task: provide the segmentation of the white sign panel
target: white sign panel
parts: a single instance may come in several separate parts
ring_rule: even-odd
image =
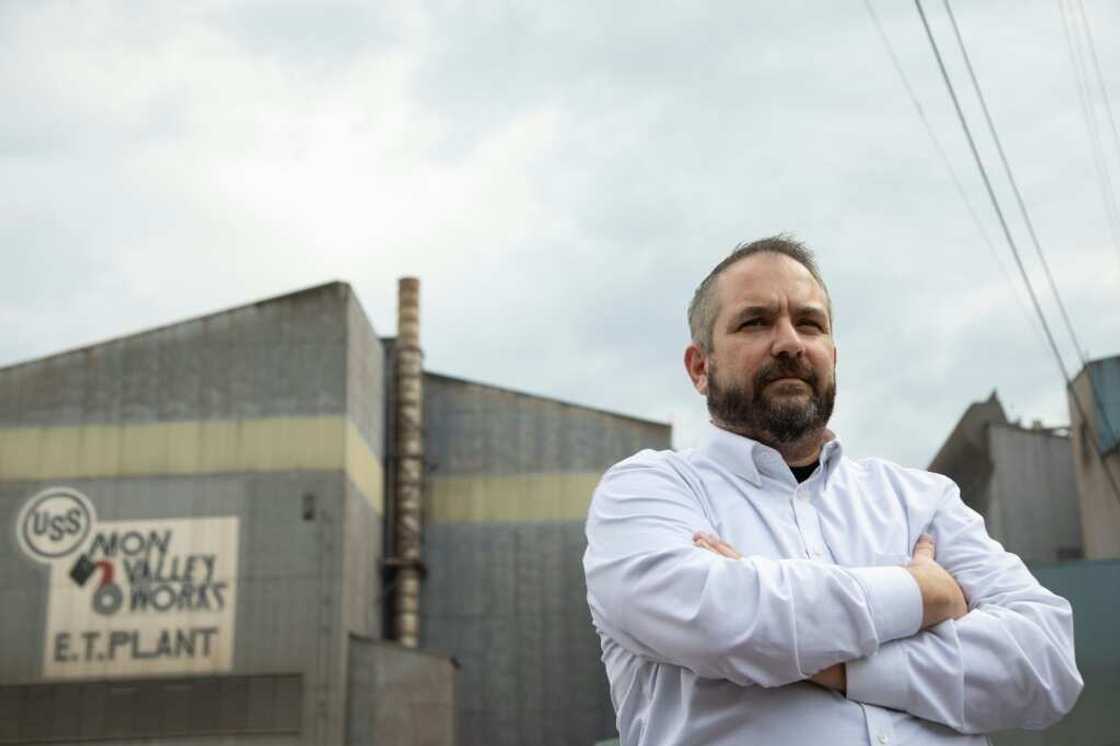
[[[16,528],[21,547],[29,556],[51,567],[42,675],[48,678],[89,678],[230,671],[232,665],[238,549],[238,517],[221,517],[128,521],[98,521],[87,497],[67,488],[51,488],[33,497],[21,511]]]

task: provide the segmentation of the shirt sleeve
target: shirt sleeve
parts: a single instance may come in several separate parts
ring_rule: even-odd
[[[959,582],[969,604],[969,612],[959,620],[945,622],[909,638],[891,642],[866,659],[847,662],[847,697],[852,700],[898,709],[966,733],[984,733],[1007,728],[1042,729],[1052,724],[1072,708],[1084,684],[1075,663],[1070,603],[1041,586],[1018,557],[1006,551],[986,533],[982,517],[962,502],[957,489],[951,482],[927,532],[936,540],[936,560]]]
[[[726,679],[741,685],[779,686],[802,680],[832,664],[873,654],[884,642],[914,634],[921,625],[921,599],[917,584],[903,568],[846,568],[803,560],[776,560],[756,556],[732,560],[692,546],[692,535],[699,530],[713,530],[694,489],[679,470],[656,455],[643,453],[608,470],[594,494],[587,522],[588,547],[584,559],[589,605],[598,631],[644,658],[684,667],[701,677]]]

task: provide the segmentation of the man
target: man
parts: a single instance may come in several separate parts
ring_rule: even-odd
[[[1070,604],[1040,586],[1020,560],[987,536],[981,517],[963,504],[951,479],[876,459],[850,460],[826,426],[833,408],[836,378],[831,301],[809,250],[780,235],[740,247],[705,278],[688,309],[692,341],[685,353],[685,366],[696,390],[706,397],[712,421],[699,448],[677,452],[643,451],[607,470],[594,495],[587,520],[588,547],[584,559],[589,604],[600,639],[623,745],[632,746],[683,744],[983,744],[983,733],[1006,728],[1045,728],[1070,710],[1083,684],[1075,664]]]

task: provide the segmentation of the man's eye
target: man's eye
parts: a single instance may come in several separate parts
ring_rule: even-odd
[[[750,327],[754,327],[763,326],[764,320],[760,318],[752,318],[746,320],[741,323],[740,328]]]
[[[804,321],[800,322],[799,326],[804,327],[808,327],[817,331],[824,331],[823,326],[820,322],[809,320]]]

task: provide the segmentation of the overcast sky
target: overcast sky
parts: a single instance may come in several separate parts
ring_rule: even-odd
[[[1069,421],[1062,383],[984,195],[912,4],[877,0],[874,6],[995,247],[986,246],[912,106],[862,1],[679,3],[292,2],[86,3],[8,0],[0,9],[0,366],[336,279],[352,283],[379,334],[394,334],[396,277],[412,273],[421,279],[427,369],[674,423],[677,446],[693,445],[707,413],[684,374],[685,307],[695,285],[737,242],[787,230],[816,249],[836,307],[839,389],[834,428],[854,456],[882,455],[908,465],[925,466],[968,404],[997,390],[1011,415],[1056,424]],[[958,0],[955,10],[1048,259],[1084,346],[1092,358],[1120,353],[1120,249],[1110,235],[1056,1]],[[1112,100],[1120,104],[1120,5],[1085,0]],[[982,124],[940,3],[925,2],[975,128]],[[1011,224],[1040,290],[1046,286],[1017,215]],[[1072,372],[1080,367],[1047,294],[1043,296]],[[994,175],[1000,172],[986,136],[980,142]],[[1120,187],[1120,156],[1110,150],[1112,180]],[[1001,177],[996,184],[1010,214],[1014,205]]]

